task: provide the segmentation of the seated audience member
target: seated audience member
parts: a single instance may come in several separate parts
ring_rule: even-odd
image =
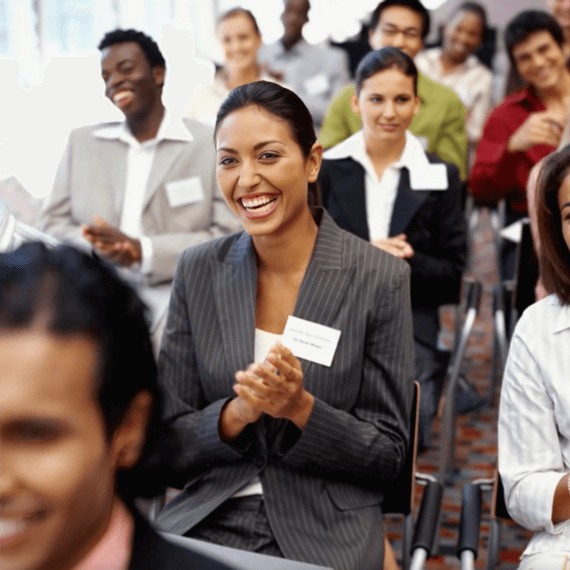
[[[479,140],[485,122],[492,106],[492,73],[474,54],[484,41],[487,27],[487,16],[484,7],[474,2],[465,2],[456,9],[444,27],[443,38],[443,46],[429,49],[419,53],[415,60],[418,69],[433,80],[450,87],[456,92],[467,110],[466,121],[466,131],[469,142],[473,144]]]
[[[381,504],[384,490],[397,475],[407,452],[413,383],[413,345],[409,290],[409,268],[406,263],[338,228],[327,212],[315,207],[321,154],[309,111],[296,94],[274,83],[258,82],[235,88],[220,109],[216,123],[217,178],[226,200],[241,219],[245,231],[185,251],[178,265],[159,362],[159,376],[165,395],[166,417],[187,447],[179,457],[176,467],[188,476],[183,491],[166,505],[156,520],[166,531],[342,570],[377,570],[384,559]],[[331,349],[302,351],[303,342],[314,334],[327,336]]]
[[[144,307],[132,289],[119,280],[110,267],[70,247],[64,245],[51,250],[38,242],[25,244],[12,253],[0,255],[0,485],[0,567],[4,570],[147,570],[222,569],[228,567],[170,543],[157,535],[132,506],[135,497],[151,497],[162,491],[169,458],[174,449],[161,419],[161,399],[157,382],[157,373],[145,320]]]
[[[458,167],[462,178],[466,175],[467,141],[465,130],[465,108],[458,97],[451,88],[443,86],[420,73],[418,77],[418,95],[421,101],[419,110],[412,121],[410,131],[420,139],[425,150],[436,154],[440,159],[450,162]],[[369,36],[369,43],[374,50],[389,46],[398,48],[413,59],[423,47],[423,41],[429,32],[430,22],[429,13],[419,0],[384,0],[375,9],[371,18]],[[325,149],[341,142],[362,128],[361,117],[352,111],[351,100],[356,88],[352,85],[345,88],[335,96],[327,112],[319,140]]]
[[[548,289],[555,293],[529,307],[517,323],[511,343],[502,386],[498,428],[499,469],[504,486],[506,505],[513,519],[523,526],[535,532],[523,555],[519,570],[562,568],[570,556],[570,432],[568,418],[570,407],[570,392],[567,385],[567,372],[570,367],[570,322],[568,308],[570,300],[570,151],[566,149],[547,157],[537,187],[537,216],[541,247],[541,272]]]
[[[505,197],[507,201],[506,221],[509,225],[527,214],[526,187],[531,168],[542,158],[554,151],[560,141],[570,100],[570,73],[567,68],[562,47],[563,37],[561,28],[551,15],[540,11],[524,11],[509,23],[505,31],[505,42],[512,62],[531,86],[508,97],[493,110],[485,126],[470,175],[470,186],[475,199],[484,203],[495,203]],[[513,277],[517,245],[508,241],[502,252],[502,279],[509,279]]]
[[[302,31],[304,26],[308,21],[310,6],[309,0],[284,0],[284,9],[281,18],[284,28],[284,36],[272,44],[263,46],[260,53],[260,60],[271,70],[281,74],[283,82],[297,93],[308,107],[311,113],[315,127],[319,130],[332,96],[349,81],[349,70],[348,57],[342,49],[321,45],[311,45],[303,38]]]
[[[189,100],[184,115],[214,126],[219,107],[233,88],[251,82],[261,80],[274,80],[261,67],[258,61],[258,51],[262,43],[261,34],[254,16],[250,11],[242,8],[235,8],[228,11],[218,19],[217,32],[224,54],[224,63],[222,68],[218,70],[211,85],[197,87]]]
[[[556,19],[562,29],[564,40],[562,48],[567,59],[567,65],[570,54],[570,3],[566,0],[547,0],[546,4],[550,9],[554,18]],[[511,65],[506,78],[504,95],[507,96],[527,86],[526,82],[517,71],[516,66]]]
[[[99,46],[102,53],[101,66],[106,96],[125,114],[125,122],[82,127],[72,131],[57,173],[52,191],[47,197],[39,224],[40,229],[62,240],[70,241],[81,247],[92,246],[94,252],[119,266],[132,269],[151,283],[171,281],[178,257],[182,249],[236,229],[239,222],[229,211],[216,187],[215,176],[215,158],[211,141],[211,129],[195,121],[170,116],[161,99],[166,63],[156,43],[143,33],[132,30],[116,30],[106,34]]]
[[[419,429],[419,448],[428,448],[431,437],[431,422],[438,405],[439,385],[444,373],[438,365],[437,339],[439,328],[438,308],[441,304],[457,302],[461,277],[466,261],[466,225],[461,207],[463,188],[457,168],[425,152],[417,138],[407,130],[420,105],[416,89],[418,74],[412,58],[395,48],[387,47],[367,55],[358,66],[356,77],[356,92],[351,101],[353,110],[362,117],[363,129],[325,153],[319,181],[324,206],[339,226],[397,257],[408,261],[411,269],[411,297],[414,326],[416,366],[416,379],[421,385]]]

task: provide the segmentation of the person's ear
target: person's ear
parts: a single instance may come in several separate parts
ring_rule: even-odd
[[[117,469],[130,469],[137,463],[141,455],[146,438],[147,429],[152,411],[153,399],[151,393],[145,390],[138,393],[131,402],[121,422],[115,431],[111,445],[111,453],[116,465]]]
[[[316,142],[312,147],[307,161],[308,163],[308,181],[312,183],[317,181],[322,161],[323,148],[320,143]]]
[[[159,65],[155,65],[152,69],[155,81],[157,85],[157,86],[162,87],[164,86],[165,76],[166,71],[164,67]]]
[[[414,112],[414,116],[419,112],[421,104],[421,99],[419,95],[416,95],[415,97]]]
[[[352,111],[357,114],[361,114],[359,99],[355,92],[354,94],[352,94],[350,102]]]

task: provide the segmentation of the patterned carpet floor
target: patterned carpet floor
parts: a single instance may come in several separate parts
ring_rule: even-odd
[[[500,382],[498,382],[494,401],[472,412],[458,416],[455,449],[455,476],[451,484],[445,487],[438,537],[438,552],[426,563],[426,568],[443,570],[460,568],[460,562],[456,554],[463,487],[475,479],[492,477],[497,453],[497,420]],[[467,276],[482,282],[483,290],[479,314],[475,322],[462,366],[462,373],[476,389],[479,395],[487,397],[490,389],[490,381],[493,326],[492,315],[492,291],[497,279],[496,265],[492,233],[488,211],[483,211],[473,236],[471,270]],[[513,570],[517,567],[520,556],[532,534],[513,523],[503,523],[501,532],[499,566],[502,570]],[[432,446],[418,457],[418,471],[437,474],[441,437],[440,422],[437,418],[434,422],[434,440]],[[484,495],[483,516],[479,547],[479,556],[476,562],[476,568],[486,568],[490,517],[489,510],[490,492]],[[402,521],[397,517],[385,517],[387,533],[399,558],[401,553]],[[452,347],[455,315],[455,308],[445,307],[442,311],[443,334],[442,343],[447,347]]]

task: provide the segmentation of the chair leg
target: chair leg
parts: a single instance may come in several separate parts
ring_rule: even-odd
[[[403,570],[408,570],[410,565],[411,557],[411,548],[413,536],[414,528],[414,524],[413,515],[410,513],[404,517],[403,533],[402,546],[402,566]]]
[[[487,570],[495,570],[497,566],[498,562],[498,558],[500,539],[500,522],[496,519],[491,519],[490,524],[490,530],[488,551],[487,564]]]

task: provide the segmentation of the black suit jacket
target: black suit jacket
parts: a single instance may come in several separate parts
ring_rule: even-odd
[[[449,185],[448,190],[411,190],[408,168],[402,169],[390,225],[389,236],[405,233],[408,241],[415,251],[414,256],[408,261],[411,269],[411,298],[414,315],[414,336],[425,344],[434,346],[438,330],[437,308],[443,304],[457,303],[459,296],[462,273],[465,267],[467,251],[466,222],[462,209],[463,187],[457,168],[426,152],[430,163],[442,163],[446,165]],[[324,206],[339,226],[369,242],[365,195],[365,172],[362,166],[351,158],[324,159],[319,176],[319,184]]]
[[[151,528],[149,524],[136,512],[135,517],[135,526],[132,555],[129,570],[232,570],[232,567],[201,554],[167,541]]]
[[[383,549],[381,504],[384,486],[395,478],[403,464],[409,440],[409,424],[414,372],[412,327],[409,294],[409,268],[407,264],[338,228],[326,212],[319,210],[322,217],[316,243],[297,298],[294,316],[342,331],[330,368],[301,359],[305,388],[315,397],[315,405],[303,432],[290,422],[264,416],[245,430],[236,446],[222,442],[217,429],[221,410],[232,396],[235,372],[246,368],[253,361],[257,275],[256,257],[251,237],[245,233],[231,235],[185,251],[179,260],[159,360],[159,378],[164,390],[166,415],[184,444],[177,466],[184,476],[185,489],[165,506],[156,523],[169,533],[184,534],[258,474],[262,480],[266,510],[276,539],[286,558],[347,570],[372,570],[382,566]]]

